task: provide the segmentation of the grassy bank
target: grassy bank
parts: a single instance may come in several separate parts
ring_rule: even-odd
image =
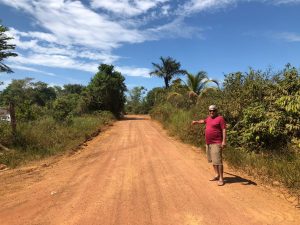
[[[14,167],[32,160],[41,159],[45,157],[61,153],[68,150],[74,149],[87,140],[98,133],[102,127],[112,122],[114,118],[111,113],[104,112],[93,115],[86,115],[78,117],[74,117],[71,122],[58,123],[53,118],[49,117],[41,118],[40,120],[23,123],[19,123],[17,133],[16,140],[12,144],[9,130],[10,128],[4,123],[1,124],[1,134],[2,132],[1,142],[8,146],[13,150],[1,152],[0,159],[0,163],[4,164],[10,167]]]
[[[255,152],[241,147],[232,147],[229,142],[224,154],[224,157],[227,163],[231,166],[242,170],[251,175],[257,176],[262,180],[269,182],[277,181],[294,192],[300,194],[300,153],[288,151],[288,147],[287,145],[285,151],[280,152],[260,151]],[[161,122],[171,135],[176,136],[183,141],[194,145],[204,147],[204,125],[198,125],[192,126],[190,121],[204,117],[206,115],[200,115],[196,113],[194,109],[187,110],[181,109],[177,109],[169,104],[164,104],[152,110],[151,117]]]

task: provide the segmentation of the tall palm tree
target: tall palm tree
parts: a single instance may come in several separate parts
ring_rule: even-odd
[[[177,75],[186,73],[186,71],[180,69],[181,65],[181,64],[174,59],[170,57],[165,58],[161,57],[160,56],[161,64],[152,63],[154,70],[150,72],[150,75],[154,75],[163,78],[165,83],[165,87],[166,89],[169,88],[169,84],[172,78]]]
[[[9,57],[16,57],[17,55],[18,54],[14,53],[10,51],[15,49],[15,45],[13,44],[9,44],[9,41],[14,38],[7,36],[6,32],[8,31],[8,28],[0,24],[0,72],[4,72],[11,73],[13,72],[10,67],[9,67],[3,63],[3,60]],[[0,21],[1,23],[1,19]]]
[[[204,90],[208,88],[207,85],[207,84],[212,82],[216,84],[218,84],[217,85],[219,89],[219,84],[217,80],[211,79],[209,79],[207,74],[205,71],[201,71],[194,75],[190,73],[186,73],[187,77],[187,85],[190,91],[191,93],[192,91],[192,95],[197,95],[197,96],[201,95],[204,91]],[[214,87],[209,87],[212,88]]]

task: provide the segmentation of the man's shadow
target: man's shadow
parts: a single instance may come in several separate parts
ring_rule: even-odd
[[[239,176],[226,172],[223,173],[226,174],[227,174],[231,176],[232,177],[224,177],[224,182],[228,184],[233,183],[242,183],[244,185],[256,185],[258,184],[248,179],[243,178]]]

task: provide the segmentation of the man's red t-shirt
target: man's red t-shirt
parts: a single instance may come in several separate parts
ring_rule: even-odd
[[[206,145],[207,144],[221,144],[222,142],[222,137],[223,135],[222,130],[225,129],[226,125],[224,118],[222,116],[218,116],[214,118],[213,118],[209,116],[204,121],[206,125],[205,132]]]

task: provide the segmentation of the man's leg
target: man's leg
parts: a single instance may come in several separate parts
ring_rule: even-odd
[[[207,158],[209,163],[212,163],[211,150],[211,145],[206,145],[206,150]],[[214,165],[213,163],[213,167],[215,174],[215,176],[214,177],[209,180],[211,181],[215,181],[219,180],[219,176],[218,169],[217,165]]]
[[[223,175],[223,165],[218,165],[217,168],[219,177],[219,181],[224,182]]]
[[[218,184],[219,186],[224,185],[223,172],[222,154],[221,144],[214,144],[212,145],[211,146],[211,153],[212,161],[214,165],[214,169],[216,174],[217,174],[218,178]]]
[[[215,174],[215,178],[216,177],[220,178],[220,173],[218,167],[218,165],[213,165],[214,170]]]

